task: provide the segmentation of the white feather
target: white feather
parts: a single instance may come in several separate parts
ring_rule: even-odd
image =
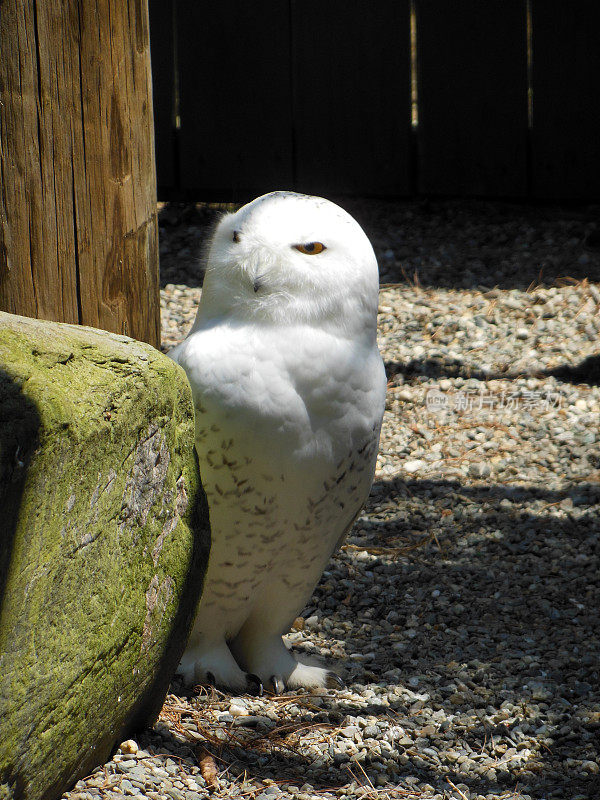
[[[275,678],[291,687],[325,685],[328,673],[322,668],[298,664],[280,639],[309,597],[331,553],[355,517],[369,491],[373,475],[385,395],[385,374],[376,343],[378,276],[375,254],[363,230],[345,211],[325,199],[277,191],[257,199],[220,221],[211,240],[203,290],[196,320],[188,338],[170,353],[188,373],[196,410],[196,446],[211,513],[212,546],[202,598],[181,670],[189,682],[212,679],[237,691],[246,687],[246,671],[258,675],[264,683]],[[322,242],[325,250],[313,256],[300,252],[295,245]]]

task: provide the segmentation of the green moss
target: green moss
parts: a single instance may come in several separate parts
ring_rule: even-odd
[[[72,326],[0,315],[0,507],[7,508],[7,527],[2,529],[0,640],[0,779],[20,796],[36,799],[58,795],[76,777],[104,759],[132,725],[144,724],[159,708],[169,678],[182,651],[204,573],[208,546],[207,512],[193,451],[193,413],[188,384],[180,368],[153,348],[119,336]]]

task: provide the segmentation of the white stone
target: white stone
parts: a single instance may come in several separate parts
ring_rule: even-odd
[[[426,466],[426,462],[422,460],[417,459],[407,461],[403,464],[403,468],[405,472],[412,473],[416,472],[422,469]]]

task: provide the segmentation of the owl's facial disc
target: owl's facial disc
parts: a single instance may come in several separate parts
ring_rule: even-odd
[[[288,244],[290,248],[299,252],[307,256],[317,256],[329,248],[321,241],[309,241]],[[255,295],[262,289],[265,288],[267,281],[267,275],[263,274],[249,274],[250,284]],[[241,229],[237,227],[231,230],[228,235],[230,241],[235,244],[241,243],[244,239]]]
[[[369,336],[374,335],[371,322],[378,297],[377,264],[370,242],[356,221],[341,208],[324,199],[284,192],[277,192],[258,198],[235,212],[221,217],[211,242],[201,303],[203,316],[207,319],[226,317],[283,322],[306,322],[351,330],[368,330]]]
[[[256,275],[252,278],[251,276],[251,283],[254,293],[258,293],[260,289],[264,286],[265,282],[265,275]],[[241,239],[241,231],[236,229],[231,233],[231,241],[236,244],[240,243]]]

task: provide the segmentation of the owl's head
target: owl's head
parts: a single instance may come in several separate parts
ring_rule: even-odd
[[[274,192],[255,199],[234,213],[224,216],[215,229],[208,252],[205,280],[197,324],[219,319],[285,324],[307,323],[346,329],[353,334],[367,327],[373,336],[378,298],[378,272],[376,258],[369,240],[359,225],[347,212],[326,199],[288,192]]]

